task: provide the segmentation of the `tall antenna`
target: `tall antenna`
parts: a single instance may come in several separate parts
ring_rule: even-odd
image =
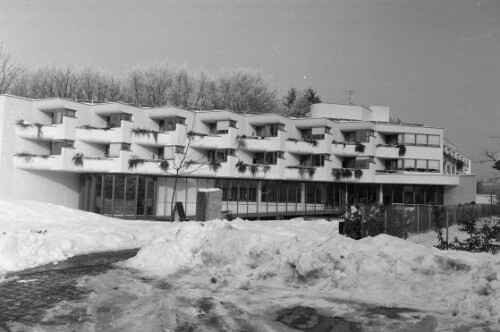
[[[352,105],[352,95],[355,91],[351,89],[347,91],[344,91],[344,94],[345,92],[348,96],[348,104],[351,105]]]

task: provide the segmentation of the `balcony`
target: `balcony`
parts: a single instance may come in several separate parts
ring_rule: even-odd
[[[64,117],[64,121],[60,124],[56,124],[24,123],[16,124],[15,130],[15,134],[19,137],[27,139],[39,140],[46,141],[51,141],[57,139],[65,139],[74,140],[74,128],[76,124],[77,119],[70,117]]]
[[[374,176],[374,169],[366,169],[344,168],[334,168],[330,170],[330,177],[333,181],[337,182],[358,183],[372,183]]]
[[[390,173],[386,172],[376,171],[373,182],[375,183],[396,184],[408,184],[437,185],[459,185],[459,175],[445,175],[438,173],[416,172],[407,172],[403,171],[391,172]]]
[[[103,127],[101,128],[91,126],[87,126],[76,128],[76,138],[81,141],[88,142],[104,144],[108,144],[114,142],[120,142],[131,143],[131,131],[133,123],[126,121],[122,121],[120,127],[110,128]]]
[[[191,143],[190,147],[208,150],[225,149],[235,149],[239,145],[238,130],[237,128],[228,128],[228,132],[214,135],[197,134],[195,133],[192,137]]]
[[[370,147],[369,148],[368,143],[362,143],[360,144],[364,145],[364,150],[363,152],[359,151],[355,151],[357,150],[357,144],[355,143],[336,142],[332,143],[332,154],[337,156],[346,157],[354,157],[362,154],[369,155],[369,151]]]
[[[280,131],[277,137],[265,137],[267,138],[253,137],[255,136],[243,138],[245,143],[243,149],[252,152],[278,151],[284,151],[286,146],[285,142],[285,138]]]
[[[400,154],[400,147],[396,145],[380,145],[376,147],[376,157],[386,159],[397,159],[401,157]]]
[[[21,153],[13,156],[13,163],[15,167],[23,169],[42,170],[50,170],[54,169],[59,162],[57,158],[61,156],[43,155],[39,155]]]

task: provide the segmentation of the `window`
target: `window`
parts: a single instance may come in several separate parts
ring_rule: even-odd
[[[373,131],[371,130],[359,130],[361,131],[356,131],[355,136],[356,143],[357,142],[369,142],[371,136],[373,135]]]
[[[184,146],[182,146],[176,145],[175,148],[175,153],[182,154],[184,154]]]
[[[404,164],[404,170],[407,171],[411,171],[415,170],[415,160],[413,159],[404,159],[403,166]]]
[[[346,132],[344,133],[345,139],[345,141],[350,143],[361,142],[369,142],[370,138],[370,136],[374,136],[374,131],[370,130],[357,130],[359,131],[351,132]]]
[[[392,159],[394,160],[386,160],[385,163],[385,169],[388,170],[397,170],[398,168],[398,160],[396,159]]]
[[[355,168],[355,164],[356,158],[344,158],[344,160],[342,162],[342,168]]]
[[[123,113],[118,113],[114,114],[111,114],[107,119],[107,121],[108,127],[112,128],[116,128],[121,127],[121,121],[131,121],[132,117],[132,115],[131,114]]]
[[[438,171],[439,173],[440,169],[439,164],[439,160],[428,160],[428,170],[431,171]]]
[[[208,123],[207,125],[209,133],[211,134],[215,134],[217,131],[217,124],[215,123]]]
[[[386,144],[393,145],[397,145],[398,143],[398,135],[386,135],[385,138]]]
[[[313,139],[312,138],[312,130],[310,129],[304,129],[300,130],[300,131],[302,139],[307,140]]]
[[[131,144],[127,143],[121,143],[120,151],[121,150],[130,151],[131,149]]]
[[[371,158],[356,158],[354,164],[354,168],[359,169],[369,169],[369,165],[372,160]]]
[[[176,129],[176,125],[179,124],[185,125],[185,118],[181,117],[168,117],[163,120],[159,120],[159,130],[162,131],[175,131]]]
[[[418,171],[426,171],[427,169],[427,160],[423,160],[420,159],[416,160],[416,167]]]
[[[428,135],[428,145],[431,146],[440,146],[440,136],[438,135]]]
[[[61,124],[63,121],[63,117],[73,117],[73,119],[76,115],[76,111],[72,110],[64,109],[60,110],[55,110],[52,114],[52,124]]]
[[[331,127],[325,127],[325,133],[330,134],[331,132]]]
[[[274,151],[276,152],[255,153],[255,157],[253,160],[253,164],[273,165],[277,164],[277,160],[278,158],[282,158],[283,152],[279,151]]]
[[[51,145],[51,150],[50,154],[53,155],[60,155],[62,151],[62,148],[74,148],[74,141],[72,140],[55,140],[57,141],[53,141]]]
[[[316,135],[312,135],[312,139],[317,140],[323,140],[325,138],[325,134],[314,134]]]
[[[324,166],[325,156],[326,155],[312,155],[312,166]]]
[[[394,139],[387,134],[386,139],[387,144],[401,144],[410,145],[431,146],[435,147],[440,145],[440,136],[438,135],[418,134],[402,133],[398,135],[397,142],[394,142]]]
[[[428,135],[422,134],[417,134],[416,137],[416,144],[419,145],[427,145],[427,139]]]
[[[227,162],[227,157],[230,156],[234,156],[235,154],[235,150],[233,149],[223,149],[221,150],[212,150],[208,152],[208,158],[210,163],[220,163]]]
[[[237,128],[236,127],[237,122],[232,120],[229,120],[229,124],[228,126],[233,128]]]
[[[347,142],[354,143],[356,138],[355,132],[346,132],[345,134],[344,132],[345,142]]]
[[[414,145],[416,141],[415,136],[415,134],[410,134],[406,133],[405,135],[404,133],[404,144]]]

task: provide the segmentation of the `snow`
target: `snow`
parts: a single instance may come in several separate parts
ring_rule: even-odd
[[[214,220],[206,223],[192,223],[176,226],[168,236],[160,237],[140,250],[137,256],[126,262],[125,266],[135,268],[157,277],[190,272],[210,279],[221,286],[236,289],[256,289],[263,285],[305,290],[353,300],[376,302],[391,306],[406,306],[428,310],[432,308],[437,311],[498,324],[500,317],[500,260],[499,256],[439,250],[422,246],[405,240],[383,235],[356,241],[337,234],[336,225],[324,220],[307,221],[299,219],[288,221],[246,221],[238,219],[232,222]]]
[[[432,310],[453,317],[474,321],[487,322],[494,327],[500,328],[500,256],[496,255],[449,251],[443,251],[385,235],[355,241],[338,234],[338,221],[293,219],[272,221],[216,220],[205,222],[162,223],[156,222],[119,220],[48,204],[28,201],[0,201],[0,275],[33,266],[60,261],[77,254],[99,251],[141,247],[139,254],[121,265],[162,280],[177,278],[200,281],[222,293],[247,292],[265,297],[266,290],[286,290],[287,294],[308,294],[308,298],[321,294],[318,299],[325,296],[381,305],[417,308],[424,311]]]
[[[220,189],[218,188],[201,188],[197,190],[200,192],[213,192],[220,191]]]
[[[8,272],[20,270],[49,263],[61,261],[78,254],[102,251],[136,248],[141,247],[160,235],[165,228],[163,224],[143,221],[119,220],[51,204],[29,201],[0,200],[0,277]]]

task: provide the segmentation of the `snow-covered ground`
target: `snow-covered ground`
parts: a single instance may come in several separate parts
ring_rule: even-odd
[[[16,270],[66,258],[76,254],[94,251],[136,247],[142,247],[137,256],[121,264],[160,280],[185,280],[188,285],[203,285],[222,294],[236,294],[243,301],[242,294],[250,294],[257,305],[259,296],[265,298],[279,291],[287,295],[276,299],[282,302],[296,294],[293,301],[323,301],[324,297],[390,306],[407,307],[438,313],[454,320],[471,323],[487,322],[490,328],[500,328],[500,256],[496,255],[446,251],[426,247],[404,240],[384,235],[357,241],[338,235],[338,221],[296,219],[285,221],[246,221],[238,219],[231,222],[218,220],[207,222],[161,223],[117,220],[43,203],[0,201],[0,273]]]
[[[93,252],[141,247],[161,235],[166,225],[161,223],[138,221],[120,220],[51,204],[29,201],[0,200],[0,278],[7,272],[20,270],[53,262],[64,260],[75,255]]]

